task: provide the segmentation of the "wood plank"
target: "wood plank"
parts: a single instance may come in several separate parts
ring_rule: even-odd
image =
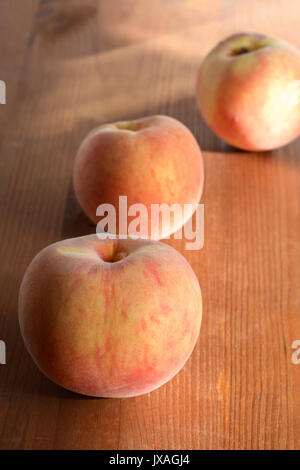
[[[300,278],[299,140],[282,149],[262,154],[239,153],[219,140],[204,124],[195,104],[195,79],[200,62],[209,49],[225,35],[243,29],[254,29],[281,36],[300,46],[297,22],[300,6],[296,0],[262,2],[257,0],[211,2],[155,0],[151,2],[117,1],[48,1],[28,2],[28,8],[12,9],[13,3],[5,2],[0,19],[10,37],[0,49],[5,79],[11,88],[8,104],[0,107],[0,137],[1,141],[0,230],[0,338],[7,343],[7,364],[0,367],[0,448],[25,449],[261,449],[300,448],[300,367],[291,363],[291,343],[300,337],[299,293]],[[73,159],[80,141],[91,128],[103,122],[132,118],[156,113],[168,114],[184,122],[196,136],[204,152],[206,179],[202,201],[205,205],[205,246],[200,252],[184,251],[184,240],[166,241],[183,253],[197,274],[203,292],[204,313],[200,339],[191,358],[183,369],[172,381],[153,393],[130,399],[90,399],[65,391],[42,376],[26,353],[19,331],[17,317],[18,288],[26,267],[34,255],[46,245],[62,238],[93,232],[94,228],[80,211],[74,197],[71,179]]]

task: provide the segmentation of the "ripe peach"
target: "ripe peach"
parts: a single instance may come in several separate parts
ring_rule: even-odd
[[[148,233],[140,235],[156,239],[167,237],[181,227],[192,215],[196,208],[201,196],[204,177],[202,155],[196,140],[192,134],[182,123],[170,117],[157,115],[143,118],[133,121],[102,125],[91,132],[83,141],[78,151],[74,165],[73,177],[75,193],[80,204],[91,220],[96,223],[101,219],[96,214],[97,207],[101,204],[112,204],[117,212],[117,220],[116,233],[124,235],[133,233],[123,233],[119,223],[119,196],[127,196],[127,205],[142,204],[146,207],[149,217]],[[183,208],[184,203],[191,207],[179,218],[173,218],[169,227],[165,224],[161,216],[157,222],[158,227],[151,227],[150,216],[152,204],[167,205],[179,204]]]
[[[282,40],[255,33],[240,33],[229,37],[221,42],[207,55],[202,64],[198,76],[196,93],[200,110],[205,120],[215,133],[229,143],[242,149],[256,151],[273,149],[285,145],[300,135],[300,52],[297,48]]]
[[[42,250],[29,265],[21,285],[19,300],[19,321],[26,347],[39,368],[53,381],[69,390],[92,396],[111,397],[127,397],[147,393],[167,382],[182,368],[193,350],[198,337],[201,321],[202,309],[201,294],[198,281],[191,267],[181,254],[171,247],[160,242],[142,239],[113,239],[99,240],[96,234],[57,242]]]

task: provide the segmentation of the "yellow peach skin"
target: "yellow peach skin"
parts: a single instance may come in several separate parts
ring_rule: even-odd
[[[300,135],[300,53],[298,49],[285,41],[255,33],[240,33],[231,36],[218,44],[206,57],[201,66],[198,77],[196,94],[200,110],[204,118],[213,131],[227,142],[239,148],[254,151],[260,151],[272,149],[285,145]]]
[[[172,378],[183,366],[193,350],[198,337],[201,322],[202,304],[199,283],[191,267],[182,255],[174,249],[160,242],[141,239],[99,240],[96,234],[57,242],[42,250],[34,259],[27,269],[21,285],[19,299],[19,318],[22,335],[27,349],[38,366],[48,378],[69,390],[94,397],[130,397],[150,392]]]
[[[149,230],[145,237],[157,239],[167,237],[181,227],[192,215],[196,208],[202,193],[204,175],[202,155],[196,140],[192,134],[182,123],[170,117],[157,115],[143,118],[133,121],[105,124],[94,130],[84,139],[78,151],[74,165],[73,177],[75,193],[80,204],[90,219],[96,223],[101,219],[96,214],[97,207],[101,204],[112,204],[117,211],[117,222],[119,218],[119,196],[127,196],[128,207],[134,204],[144,204],[150,216],[151,210],[151,204],[179,204],[183,208],[183,204],[189,204],[190,208],[179,221],[171,220],[171,226],[167,227],[160,218],[158,222],[159,227],[152,228],[149,219]],[[117,223],[116,233],[128,235],[119,231],[119,224]],[[158,234],[151,237],[151,233]]]

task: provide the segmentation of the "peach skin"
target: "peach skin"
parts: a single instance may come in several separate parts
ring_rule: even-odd
[[[130,397],[150,392],[168,381],[182,368],[192,352],[199,334],[202,312],[202,303],[199,283],[191,267],[181,254],[164,243],[142,239],[98,239],[97,234],[57,242],[42,250],[29,265],[22,282],[19,297],[19,322],[25,344],[33,359],[43,373],[54,382],[72,391],[95,397]]]
[[[273,149],[285,145],[299,136],[300,132],[300,52],[296,47],[282,40],[255,33],[240,33],[229,37],[221,42],[206,56],[201,65],[198,77],[196,94],[200,110],[207,123],[216,134],[230,144],[239,148],[252,151],[261,151]]]
[[[73,174],[74,187],[77,198],[81,206],[90,219],[96,223],[101,219],[96,215],[97,207],[101,204],[112,204],[117,212],[117,220],[116,233],[125,235],[133,233],[123,233],[118,223],[119,219],[119,196],[126,196],[128,206],[135,204],[143,204],[150,215],[152,204],[165,204],[169,206],[177,203],[183,208],[184,204],[189,205],[189,209],[178,219],[172,219],[169,228],[164,222],[161,216],[156,223],[157,227],[152,227],[150,222],[146,238],[160,239],[167,237],[172,233],[181,228],[192,215],[196,208],[202,193],[204,174],[202,156],[198,143],[190,131],[182,123],[170,117],[157,115],[143,118],[137,120],[103,125],[92,131],[84,140],[79,149],[75,160]]]

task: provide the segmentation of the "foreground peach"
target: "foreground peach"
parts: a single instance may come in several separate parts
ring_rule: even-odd
[[[85,139],[79,149],[75,160],[73,176],[75,193],[80,204],[90,219],[96,223],[101,219],[96,214],[97,207],[101,204],[112,204],[117,211],[117,220],[116,233],[126,235],[119,226],[119,196],[127,196],[128,207],[134,204],[143,204],[150,215],[151,204],[166,204],[170,206],[174,204],[190,204],[189,208],[181,218],[171,221],[170,227],[166,226],[161,217],[157,223],[157,227],[152,227],[149,221],[148,232],[139,234],[144,237],[159,239],[167,237],[181,227],[192,215],[196,208],[202,193],[204,175],[201,151],[193,135],[182,123],[170,117],[157,115],[132,121],[103,125],[92,131]]]
[[[215,133],[229,143],[239,148],[253,151],[267,150],[283,146],[299,136],[300,132],[300,54],[299,50],[290,44],[282,40],[254,33],[239,33],[228,38],[218,44],[205,58],[200,69],[197,84],[197,96],[199,107],[204,118]]]
[[[96,397],[127,397],[147,393],[167,382],[181,369],[192,352],[198,337],[201,322],[202,308],[200,287],[192,269],[181,253],[161,242],[140,239],[136,240],[131,239],[99,240],[95,234],[56,243],[42,250],[33,260],[26,272],[20,288],[19,305],[19,318],[21,330],[27,348],[37,365],[51,380],[72,391]]]

